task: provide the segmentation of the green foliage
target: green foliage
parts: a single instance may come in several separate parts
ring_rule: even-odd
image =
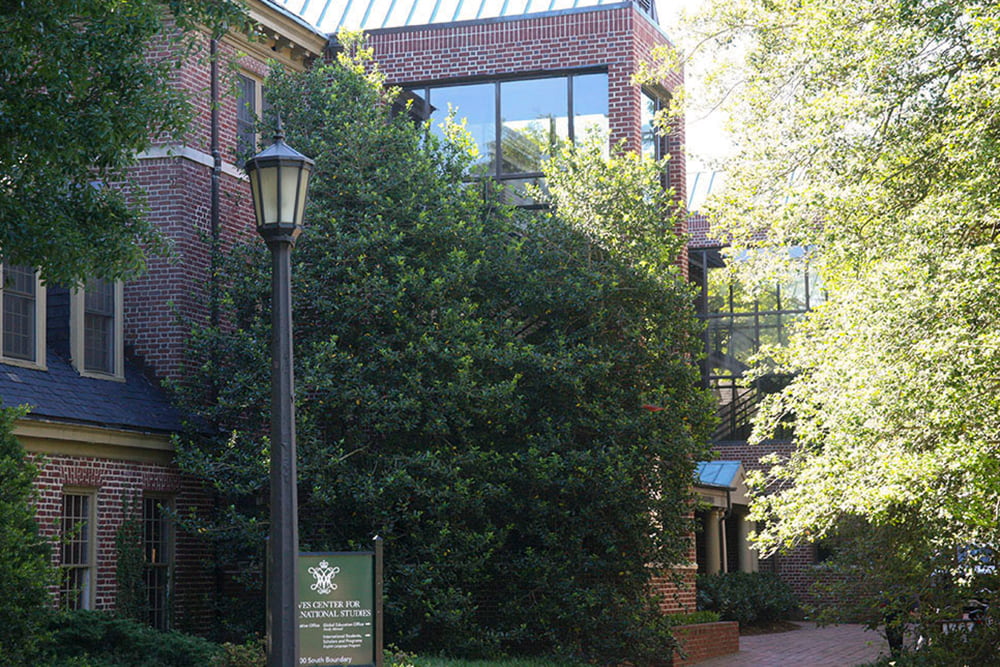
[[[884,3],[879,0],[716,2],[702,25],[721,52],[740,47],[732,119],[740,151],[727,166],[729,188],[715,203],[716,234],[737,244],[811,245],[829,300],[806,320],[787,348],[773,357],[793,381],[763,403],[755,439],[763,440],[785,421],[794,427],[797,452],[759,478],[755,514],[764,551],[833,536],[844,522],[859,521],[882,532],[924,541],[905,550],[913,555],[952,552],[961,545],[1000,545],[1000,471],[996,434],[1000,425],[1000,395],[996,390],[1000,342],[1000,248],[997,244],[1000,128],[996,121],[1000,75],[1000,6],[976,0]],[[761,277],[760,268],[746,262],[750,280]],[[878,570],[874,559],[863,567]]]
[[[149,147],[154,137],[179,136],[188,119],[187,93],[167,84],[175,66],[190,53],[198,23],[220,28],[240,21],[241,11],[236,3],[207,0],[53,0],[44,2],[6,2],[0,9],[0,175],[0,243],[7,261],[41,267],[50,281],[69,283],[92,276],[115,277],[136,272],[142,266],[142,246],[155,240],[154,232],[122,189],[94,185],[122,182],[137,153]],[[174,39],[174,57],[149,58],[151,41]]]
[[[700,611],[678,614],[670,614],[669,619],[671,626],[691,625],[707,623],[713,623],[722,620],[721,616],[717,611],[701,610]]]
[[[116,580],[116,596],[115,611],[121,617],[141,622],[147,618],[147,603],[144,579],[144,558],[142,538],[142,521],[137,499],[129,497],[123,500],[123,521],[116,532],[115,540],[116,554],[115,576]]]
[[[212,667],[266,667],[267,662],[266,645],[266,639],[262,637],[250,640],[242,644],[224,643],[222,647],[222,654],[216,657],[215,662],[212,663]]]
[[[616,169],[603,169],[608,188],[641,182],[642,195],[602,205],[596,214],[532,213],[505,208],[462,179],[468,159],[460,144],[442,143],[404,117],[392,117],[377,74],[367,73],[358,44],[350,42],[337,65],[271,79],[269,89],[286,125],[289,143],[317,161],[304,232],[293,253],[301,543],[308,551],[366,548],[375,533],[385,538],[387,639],[409,650],[466,655],[547,653],[639,662],[669,642],[667,628],[648,593],[651,563],[668,565],[685,559],[689,524],[685,514],[693,465],[706,442],[711,400],[697,388],[697,339],[692,297],[675,266],[677,247],[667,209],[653,206],[630,212],[629,238],[618,244],[602,244],[632,201],[662,201],[656,169],[623,157]],[[223,302],[230,329],[197,331],[193,353],[199,385],[187,388],[189,402],[226,434],[212,442],[196,441],[180,450],[184,466],[215,483],[225,501],[217,524],[206,526],[232,558],[259,559],[264,507],[255,504],[267,481],[269,280],[264,252],[259,243],[230,252],[224,274],[233,278]],[[587,150],[567,155],[548,176],[560,207],[583,212],[601,190],[571,188],[580,173],[598,173],[601,157]],[[645,403],[664,407],[657,413],[641,409]]]
[[[160,632],[140,623],[103,612],[86,611],[50,612],[48,628],[50,638],[46,643],[41,657],[30,663],[34,665],[88,665],[94,667],[203,667],[210,664],[220,652],[219,647],[204,639],[173,632]]]
[[[717,611],[723,620],[737,621],[742,625],[758,625],[784,619],[797,607],[798,603],[788,584],[772,573],[756,572],[752,573],[738,572],[698,575],[697,584],[697,601],[699,610]]]
[[[25,409],[0,409],[0,555],[0,629],[0,654],[13,664],[25,663],[38,644],[44,641],[44,608],[49,602],[47,586],[54,578],[50,563],[50,547],[39,535],[33,507],[34,494],[33,483],[37,470],[26,458],[23,449],[13,434],[13,429],[17,420],[24,415]]]

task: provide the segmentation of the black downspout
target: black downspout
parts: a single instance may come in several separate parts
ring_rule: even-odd
[[[210,122],[210,150],[212,158],[210,201],[210,272],[209,281],[210,325],[214,330],[220,322],[219,303],[219,282],[218,258],[220,250],[220,179],[222,168],[222,162],[219,147],[219,102],[218,40],[213,37],[210,41],[210,105],[211,109]],[[215,608],[215,618],[216,630],[219,626],[218,607],[225,594],[225,582],[224,573],[220,563],[220,555],[217,551],[214,558]],[[218,390],[216,376],[212,373],[209,398],[213,403],[217,401]],[[218,516],[220,502],[219,493],[213,493],[212,498],[214,513]],[[211,353],[213,360],[218,356],[213,345]]]
[[[218,40],[212,37],[210,44],[211,131],[210,148],[213,164],[211,176],[210,223],[211,244],[210,255],[210,323],[213,328],[219,324],[218,256],[220,249],[220,179],[222,168],[222,162],[219,146],[219,83],[218,60]]]

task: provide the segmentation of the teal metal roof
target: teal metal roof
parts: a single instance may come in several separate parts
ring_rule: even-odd
[[[505,17],[516,17],[537,13],[579,9],[591,7],[619,5],[632,1],[656,21],[656,9],[654,0],[555,0],[268,0],[273,4],[303,19],[323,33],[332,34],[343,28],[368,30]]]
[[[737,476],[741,469],[742,461],[712,461],[708,462],[698,462],[696,470],[696,485],[723,488],[733,490],[737,489]]]

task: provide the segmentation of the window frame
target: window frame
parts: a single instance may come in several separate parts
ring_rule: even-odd
[[[265,113],[271,108],[265,101],[265,91],[264,80],[254,73],[241,69],[236,74],[235,94],[236,112],[234,123],[236,130],[233,150],[234,154],[234,163],[242,168],[248,158],[257,153],[262,141],[261,133],[258,131]],[[243,102],[242,86],[244,82],[252,83],[254,98],[251,111],[252,117],[252,135],[241,135],[241,127],[240,110],[249,106]],[[248,155],[244,156],[242,151],[247,150],[242,143],[248,140],[251,144],[248,151]]]
[[[564,79],[565,83],[567,131],[566,142],[577,143],[574,80],[578,77],[599,74],[610,80],[608,67],[588,67],[576,69],[521,73],[502,76],[461,78],[398,84],[404,94],[414,100],[412,115],[430,122],[432,118],[432,91],[465,86],[491,84],[493,88],[493,143],[496,148],[492,164],[477,165],[470,176],[470,180],[489,180],[501,185],[520,181],[531,182],[544,189],[544,174],[541,170],[520,172],[503,172],[503,131],[504,125],[502,88],[504,84],[520,82]],[[537,203],[517,204],[522,208],[535,209],[546,207]],[[605,113],[610,128],[610,92]],[[422,108],[416,109],[418,99],[422,104]]]
[[[74,487],[64,487],[62,491],[59,530],[59,595],[58,604],[60,609],[81,609],[92,610],[96,606],[97,569],[97,489]],[[85,521],[86,541],[85,563],[72,563],[68,565],[64,562],[67,548],[66,521],[68,520],[66,502],[69,497],[86,499],[87,505]],[[72,607],[66,604],[66,594],[74,591],[65,586],[66,576],[65,572],[70,569],[81,570],[86,573],[88,582],[86,590],[81,592],[80,607]]]
[[[155,494],[143,494],[142,499],[142,508],[143,588],[149,605],[147,622],[153,627],[162,630],[171,629],[175,556],[175,533],[173,523],[168,516],[174,502],[171,497]],[[161,548],[161,555],[165,553],[165,558],[152,562],[148,559],[150,542],[148,529],[158,518],[160,533],[157,543]],[[162,584],[156,587],[162,593],[156,594],[161,604],[153,604],[154,593],[151,587],[153,583],[152,572],[162,573]],[[157,516],[155,520],[146,513],[149,507],[157,507]]]
[[[81,376],[109,380],[124,381],[124,285],[121,280],[112,281],[114,308],[111,334],[113,338],[110,354],[113,368],[106,370],[86,368],[86,328],[85,324],[87,311],[86,304],[86,286],[72,288],[70,300],[70,347],[72,365]]]
[[[34,269],[34,356],[31,360],[4,354],[4,339],[6,335],[5,309],[4,304],[6,300],[7,290],[5,272],[6,264],[0,260],[0,362],[7,364],[21,366],[28,368],[45,370],[47,366],[46,353],[46,329],[47,325],[46,314],[46,303],[47,293],[39,270]]]

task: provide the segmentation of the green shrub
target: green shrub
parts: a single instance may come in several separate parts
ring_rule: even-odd
[[[708,575],[699,575],[697,582],[697,601],[699,610],[717,611],[724,620],[738,621],[742,625],[765,624],[785,617],[798,605],[795,597],[788,585],[771,573],[754,573],[733,572]]]
[[[266,648],[266,640],[262,638],[256,638],[241,644],[226,643],[222,645],[222,654],[216,657],[216,661],[212,663],[212,667],[265,667],[267,661]]]
[[[49,638],[44,657],[31,664],[84,666],[93,667],[204,667],[213,663],[221,651],[220,647],[206,640],[176,632],[162,632],[136,622],[103,612],[88,611],[52,612],[48,626]]]
[[[39,536],[32,503],[34,494],[32,485],[37,469],[26,459],[23,449],[12,433],[15,421],[25,413],[24,409],[1,409],[0,414],[0,556],[0,657],[3,664],[28,664],[28,659],[37,645],[44,645],[46,640],[42,633],[45,606],[49,601],[46,585],[54,579],[50,564],[48,543]]]
[[[694,612],[679,614],[671,614],[666,618],[671,627],[717,622],[721,620],[721,616],[718,612],[714,611],[703,610]]]

